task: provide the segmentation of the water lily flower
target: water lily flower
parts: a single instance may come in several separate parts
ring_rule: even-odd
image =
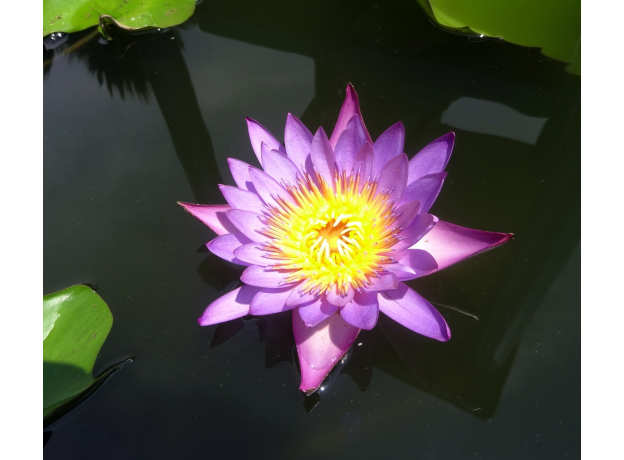
[[[453,132],[434,140],[410,160],[404,152],[404,126],[399,122],[390,127],[373,142],[364,124],[355,90],[350,84],[346,91],[346,98],[330,139],[320,127],[314,135],[293,114],[287,116],[284,146],[255,120],[247,119],[251,145],[263,169],[232,158],[228,161],[236,186],[219,185],[227,204],[219,205],[178,204],[220,235],[206,244],[209,250],[223,259],[246,267],[240,279],[245,284],[213,301],[198,320],[201,325],[210,325],[249,315],[265,315],[293,309],[292,323],[301,369],[301,390],[309,394],[315,390],[352,345],[360,330],[374,328],[380,311],[415,332],[440,341],[448,341],[451,335],[446,321],[435,307],[403,282],[435,272],[466,258],[501,245],[512,238],[511,234],[473,230],[442,221],[428,212],[440,191],[447,174],[444,170],[451,154],[455,137]]]

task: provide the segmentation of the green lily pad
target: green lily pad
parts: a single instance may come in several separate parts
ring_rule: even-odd
[[[433,11],[433,19],[444,28],[453,29],[459,32],[472,32],[492,37],[501,37],[510,42],[524,46],[541,48],[544,55],[571,64],[565,69],[580,76],[581,68],[581,0],[518,0],[510,2],[509,0],[416,0],[430,16]]]
[[[182,23],[193,14],[195,7],[195,0],[43,0],[43,36],[56,32],[77,32],[97,25],[113,23],[122,28],[129,30],[138,30],[152,28],[166,28]]]
[[[112,326],[113,319],[110,311],[103,299],[87,286],[78,285],[43,297],[43,363],[44,385],[43,400],[44,416],[89,388],[94,382],[92,375],[93,367],[98,354]]]

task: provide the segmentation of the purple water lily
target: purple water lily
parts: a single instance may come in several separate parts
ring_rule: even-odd
[[[400,122],[390,127],[373,142],[363,122],[355,89],[350,85],[331,138],[320,127],[314,135],[293,115],[288,114],[285,131],[285,147],[255,120],[247,119],[250,141],[263,169],[256,168],[236,159],[227,159],[237,187],[219,185],[228,205],[210,205],[178,204],[220,235],[207,244],[208,249],[221,258],[247,267],[240,278],[244,285],[215,300],[198,320],[201,325],[211,325],[248,315],[265,315],[293,309],[292,322],[302,376],[300,389],[308,394],[316,390],[338,361],[352,345],[360,330],[374,328],[380,311],[414,332],[442,341],[450,340],[450,331],[443,317],[431,304],[403,282],[435,272],[466,258],[500,245],[512,238],[512,234],[473,230],[442,221],[428,212],[439,193],[446,176],[444,170],[451,154],[455,135],[450,133],[430,143],[410,160],[404,152],[404,127]]]

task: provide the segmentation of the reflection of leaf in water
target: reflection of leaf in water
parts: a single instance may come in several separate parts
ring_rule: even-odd
[[[581,69],[580,59],[581,21],[580,0],[520,0],[512,2],[504,0],[416,0],[428,12],[432,10],[434,17],[440,25],[463,32],[471,31],[493,37],[501,37],[510,42],[524,46],[541,48],[544,55],[569,63],[567,71],[580,75]]]
[[[111,98],[116,90],[123,101],[127,95],[134,95],[147,102],[149,98],[149,85],[135,47],[136,42],[150,39],[151,35],[132,36],[120,33],[119,37],[106,44],[99,43],[97,39],[93,39],[73,52],[69,56],[70,61],[76,59],[84,62],[90,74],[96,76],[100,85],[106,85]]]
[[[166,28],[182,23],[192,15],[195,7],[195,0],[169,0],[165,3],[156,1],[130,2],[126,0],[43,0],[43,36],[56,32],[77,32],[108,21],[128,30],[138,30],[148,28]]]
[[[77,60],[85,64],[89,73],[97,78],[100,85],[106,85],[112,99],[116,91],[124,101],[127,95],[136,96],[148,103],[150,93],[146,75],[134,45],[138,42],[152,39],[153,34],[132,35],[125,32],[115,33],[115,39],[103,44],[98,39],[96,31],[92,30],[70,34],[66,42],[62,45],[52,50],[44,51],[44,79],[49,76],[53,62],[66,56],[70,62]]]

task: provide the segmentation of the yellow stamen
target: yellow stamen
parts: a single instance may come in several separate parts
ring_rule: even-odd
[[[269,208],[264,233],[272,239],[263,246],[268,259],[277,260],[271,269],[294,270],[286,276],[285,282],[304,281],[298,292],[320,295],[335,287],[339,295],[345,295],[350,287],[359,290],[371,284],[368,278],[377,277],[381,264],[389,260],[385,253],[399,241],[397,235],[400,229],[391,226],[396,219],[394,203],[389,200],[389,191],[377,192],[377,183],[369,178],[360,177],[358,173],[349,176],[346,171],[338,171],[335,177],[335,185],[328,184],[318,173],[313,179],[310,175],[298,179],[297,184],[285,186],[293,200],[276,199],[277,205]]]

